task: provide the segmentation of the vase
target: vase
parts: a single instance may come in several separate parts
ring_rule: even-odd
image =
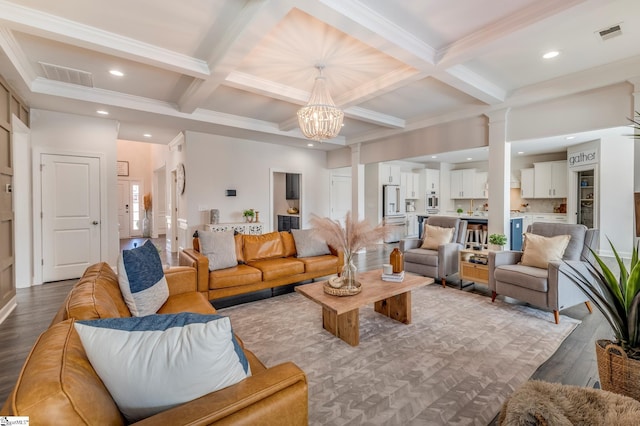
[[[403,258],[403,254],[397,247],[391,252],[390,257],[390,262],[392,266],[393,273],[401,273],[403,270],[404,263]]]
[[[610,340],[597,340],[595,344],[596,346],[596,355],[601,388],[604,390],[624,395],[640,401],[640,360],[629,358],[623,348]]]
[[[353,262],[352,256],[345,254],[344,265],[342,269],[341,276],[343,279],[343,286],[350,289],[357,287],[357,268]]]
[[[146,209],[144,212],[144,216],[142,220],[142,233],[143,237],[147,238],[151,236],[150,225],[150,221],[148,217],[148,212]]]

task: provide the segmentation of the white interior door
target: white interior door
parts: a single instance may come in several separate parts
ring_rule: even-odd
[[[129,181],[125,180],[118,180],[118,215],[119,235],[119,239],[128,238],[130,237],[130,198]]]
[[[339,221],[343,224],[347,212],[351,209],[351,201],[352,203],[351,195],[352,191],[351,186],[351,176],[340,176],[334,175],[332,176],[331,193],[331,218]]]
[[[79,278],[88,266],[100,261],[100,220],[100,178],[99,174],[100,160],[95,157],[89,157],[42,154],[41,158],[43,254],[43,282]]]
[[[143,233],[142,230],[142,220],[144,215],[144,211],[142,202],[143,196],[143,188],[140,181],[129,181],[129,237],[141,237]]]

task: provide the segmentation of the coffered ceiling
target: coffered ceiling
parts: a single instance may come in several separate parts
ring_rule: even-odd
[[[324,64],[328,87],[337,105],[345,110],[345,124],[339,136],[312,149],[334,149],[448,121],[481,115],[490,111],[568,93],[575,93],[623,81],[640,73],[640,1],[634,0],[284,0],[109,0],[0,0],[0,72],[32,107],[95,116],[100,108],[120,123],[120,139],[168,143],[183,129],[304,147],[308,142],[297,127],[296,110],[306,103],[316,74],[315,64]],[[621,34],[603,42],[598,31],[620,24]],[[561,52],[555,59],[545,60],[541,56],[552,49]],[[125,74],[118,78],[108,72],[114,68]]]

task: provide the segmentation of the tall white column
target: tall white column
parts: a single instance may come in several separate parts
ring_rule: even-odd
[[[489,210],[488,221],[488,230],[490,234],[497,233],[505,234],[510,242],[510,184],[511,162],[511,144],[506,141],[507,127],[508,124],[507,120],[509,109],[504,109],[486,114],[489,119],[489,148],[488,171]]]
[[[362,220],[365,218],[365,170],[364,165],[360,163],[360,155],[361,143],[350,145],[351,151],[351,165],[352,187],[352,205],[351,210],[353,219]]]

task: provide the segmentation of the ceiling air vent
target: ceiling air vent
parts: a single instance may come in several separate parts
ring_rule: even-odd
[[[67,83],[89,87],[93,87],[93,81],[91,73],[84,71],[61,66],[40,62],[39,62],[43,69],[46,78]]]
[[[605,41],[623,34],[622,33],[621,24],[617,24],[617,25],[612,26],[598,31],[597,33],[603,42],[604,41]]]

